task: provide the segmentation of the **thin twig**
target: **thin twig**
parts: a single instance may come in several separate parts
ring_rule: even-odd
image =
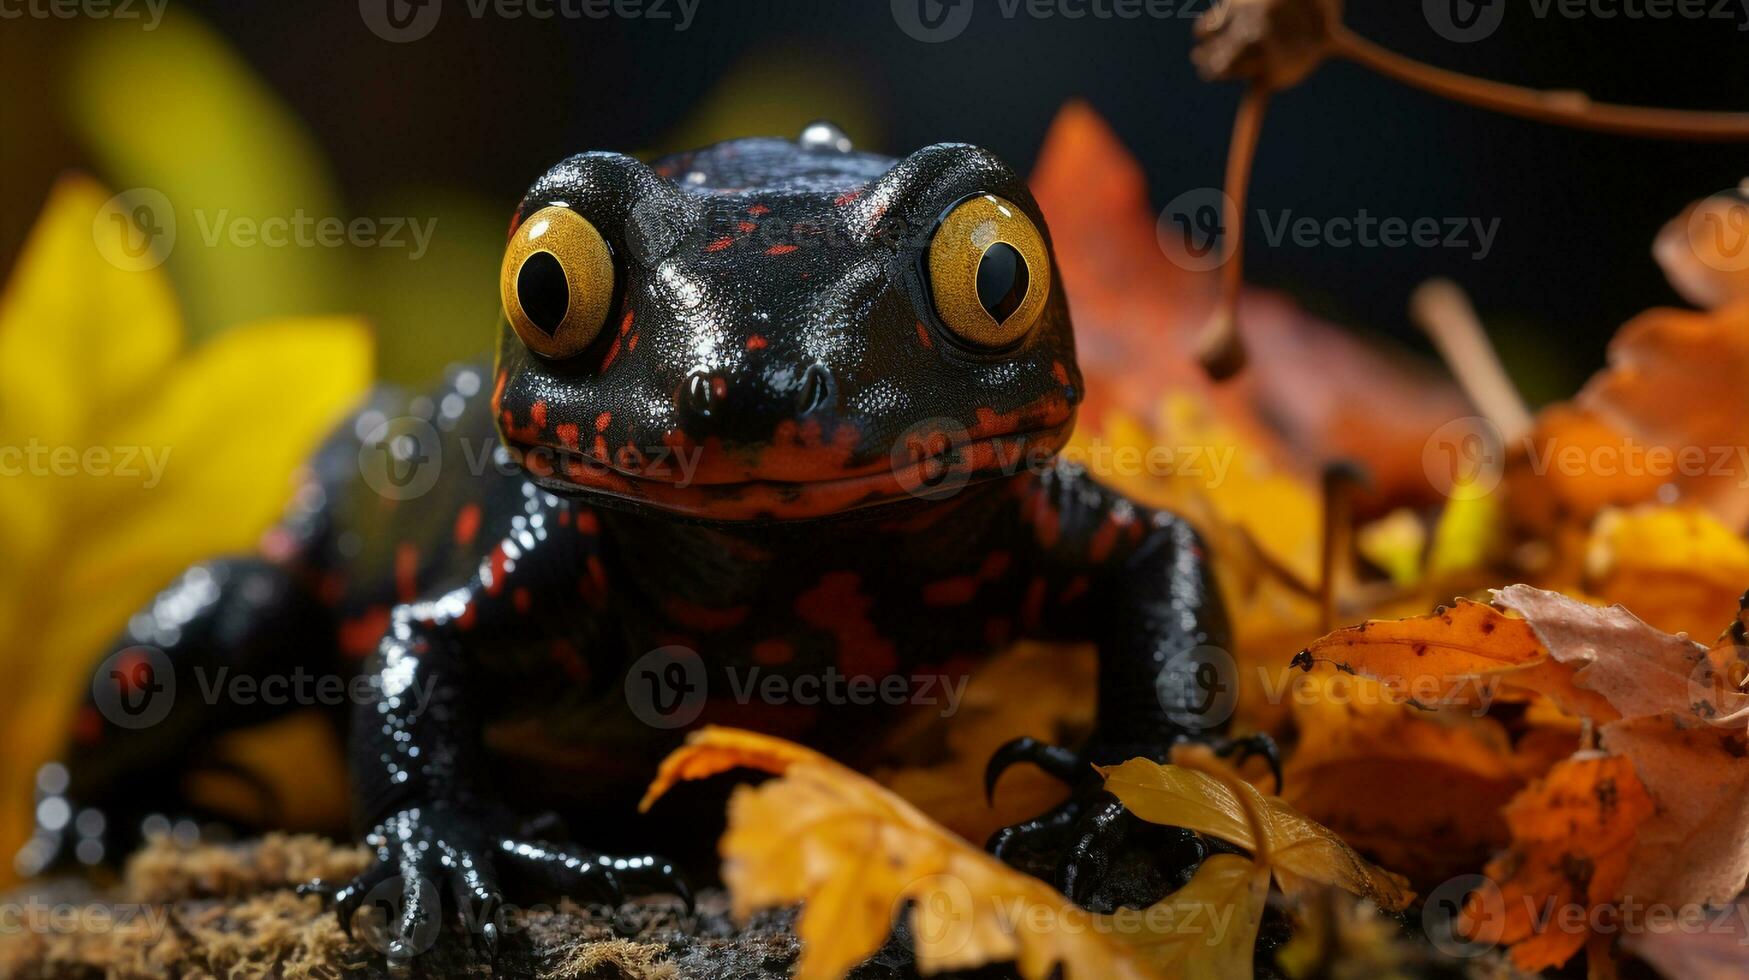
[[[1243,94],[1236,113],[1226,166],[1224,207],[1227,211],[1223,223],[1225,253],[1221,273],[1221,290],[1217,306],[1197,344],[1199,361],[1213,380],[1225,380],[1242,370],[1246,362],[1246,353],[1238,330],[1237,309],[1244,282],[1243,272],[1246,202],[1254,160],[1270,92],[1260,85],[1251,85]]]
[[[1481,79],[1422,63],[1375,44],[1337,23],[1329,27],[1329,51],[1404,84],[1459,102],[1533,120],[1600,132],[1653,138],[1716,141],[1749,141],[1749,113],[1677,110],[1594,102],[1583,92],[1540,90]]]
[[[1447,279],[1432,279],[1420,285],[1410,297],[1411,316],[1429,336],[1464,391],[1476,408],[1498,428],[1505,444],[1514,445],[1531,431],[1532,417],[1522,398],[1501,363],[1469,299],[1459,286]]]

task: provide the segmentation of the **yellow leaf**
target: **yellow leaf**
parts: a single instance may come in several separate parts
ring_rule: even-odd
[[[1292,809],[1278,797],[1267,797],[1243,781],[1233,786],[1202,771],[1138,758],[1101,770],[1107,788],[1139,817],[1153,823],[1183,827],[1214,836],[1253,851],[1263,846],[1278,881],[1289,896],[1304,891],[1309,883],[1330,884],[1370,899],[1382,908],[1395,911],[1404,908],[1413,896],[1404,880],[1363,860],[1334,833]],[[1258,841],[1239,794],[1246,794],[1253,809],[1263,817],[1265,840]]]
[[[1644,506],[1626,510],[1606,509],[1594,523],[1587,551],[1588,591],[1608,601],[1628,603],[1638,615],[1661,630],[1708,637],[1735,611],[1738,598],[1749,585],[1749,543],[1702,507]]]
[[[1386,516],[1361,527],[1356,534],[1356,547],[1360,554],[1386,573],[1396,585],[1411,588],[1421,579],[1423,555],[1427,540],[1426,529],[1418,515],[1410,508],[1398,508]]]
[[[85,178],[68,178],[55,190],[0,304],[0,446],[30,446],[33,440],[76,461],[73,467],[41,466],[0,482],[0,539],[7,541],[8,561],[0,564],[0,693],[0,735],[10,748],[0,760],[0,853],[12,853],[27,833],[35,769],[59,753],[92,663],[152,594],[190,564],[219,554],[252,552],[260,533],[278,516],[292,488],[288,477],[363,393],[371,376],[369,334],[353,320],[282,321],[242,327],[182,356],[180,319],[161,269],[123,271],[98,254],[93,225],[109,195]]]
[[[773,739],[733,729],[711,728],[700,731],[664,762],[652,790],[657,795],[677,780],[703,777],[748,763],[782,770],[783,775],[756,788],[739,787],[730,800],[729,827],[719,845],[737,917],[758,908],[804,902],[796,928],[804,946],[796,975],[803,980],[841,977],[880,947],[897,915],[908,915],[920,971],[926,974],[1011,961],[1027,980],[1049,976],[1059,966],[1067,978],[1139,978],[1148,975],[1129,950],[1093,925],[1092,917],[1043,883],[1009,867],[939,827],[911,805],[858,773],[807,750]]]
[[[1256,938],[1267,899],[1271,871],[1235,854],[1216,854],[1204,860],[1188,884],[1144,911],[1123,910],[1110,916],[1098,916],[1102,926],[1138,951],[1161,974],[1199,980],[1230,980],[1251,975]],[[1166,929],[1126,926],[1136,921],[1168,924]]]

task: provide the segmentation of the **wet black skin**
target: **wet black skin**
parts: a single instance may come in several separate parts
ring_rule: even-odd
[[[349,739],[355,811],[377,863],[332,895],[344,923],[372,890],[401,893],[391,960],[426,947],[448,904],[488,949],[497,943],[491,910],[540,892],[592,897],[664,887],[671,869],[658,859],[618,859],[533,837],[523,818],[556,809],[577,839],[625,813],[656,760],[690,729],[713,721],[767,730],[852,758],[898,714],[893,707],[740,702],[732,694],[751,669],[788,678],[851,675],[954,678],[1019,636],[1094,641],[1100,657],[1098,727],[1078,750],[1017,742],[992,761],[991,781],[1012,761],[1032,761],[1074,784],[1071,802],[992,839],[994,852],[1092,904],[1143,903],[1172,886],[1202,852],[1194,836],[1136,824],[1092,781],[1087,763],[1164,755],[1184,738],[1218,739],[1219,725],[1185,728],[1202,693],[1187,678],[1190,650],[1228,645],[1226,620],[1196,534],[1176,516],[1140,507],[1055,459],[1082,394],[1061,278],[1038,324],[1009,350],[979,351],[954,338],[935,312],[921,258],[940,214],[969,194],[996,193],[1046,226],[1022,180],[986,151],[938,144],[896,162],[817,139],[735,141],[647,165],[618,154],[580,154],[535,182],[518,215],[561,202],[599,227],[615,254],[617,298],[600,337],[579,355],[556,363],[534,354],[502,323],[495,369],[461,368],[423,399],[383,392],[314,459],[305,489],[263,556],[210,562],[172,586],[116,646],[160,649],[186,691],[189,671],[222,664],[244,674],[283,672],[288,662],[374,677],[373,695],[353,709]],[[179,698],[163,723],[135,730],[92,715],[69,760],[68,800],[110,816],[102,833],[40,825],[31,860],[41,866],[86,839],[107,843],[142,814],[185,808],[171,788],[211,735],[266,712]],[[598,435],[606,449],[683,447],[694,454],[693,482],[611,471],[588,457]],[[393,459],[394,435],[436,469],[428,490],[384,494],[360,474]],[[674,645],[696,652],[702,691],[662,690],[664,670],[626,680],[648,651]],[[893,472],[921,462],[933,483],[891,486]],[[421,471],[404,460],[398,474],[411,490]],[[697,717],[667,728],[673,704]]]

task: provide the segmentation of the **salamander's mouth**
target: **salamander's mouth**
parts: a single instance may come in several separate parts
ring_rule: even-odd
[[[972,435],[963,430],[910,433],[887,456],[808,479],[767,479],[755,473],[743,479],[721,479],[704,472],[682,446],[669,453],[640,453],[633,469],[624,456],[617,460],[560,446],[506,439],[510,454],[542,488],[565,497],[607,497],[699,519],[733,521],[794,520],[824,517],[888,503],[947,500],[971,484],[1015,475],[1047,465],[1068,440],[1074,412],[1066,408],[1060,415],[1021,431]]]

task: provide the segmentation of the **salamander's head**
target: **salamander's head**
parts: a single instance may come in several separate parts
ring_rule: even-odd
[[[931,145],[899,160],[858,152],[832,127],[816,123],[797,140],[741,139],[645,164],[622,154],[586,153],[565,160],[534,183],[517,211],[501,275],[503,310],[494,407],[505,444],[539,483],[559,494],[607,498],[712,521],[804,519],[941,494],[972,480],[991,479],[1046,458],[1064,443],[1082,394],[1067,308],[1041,215],[1023,181],[990,153],[964,144]]]

